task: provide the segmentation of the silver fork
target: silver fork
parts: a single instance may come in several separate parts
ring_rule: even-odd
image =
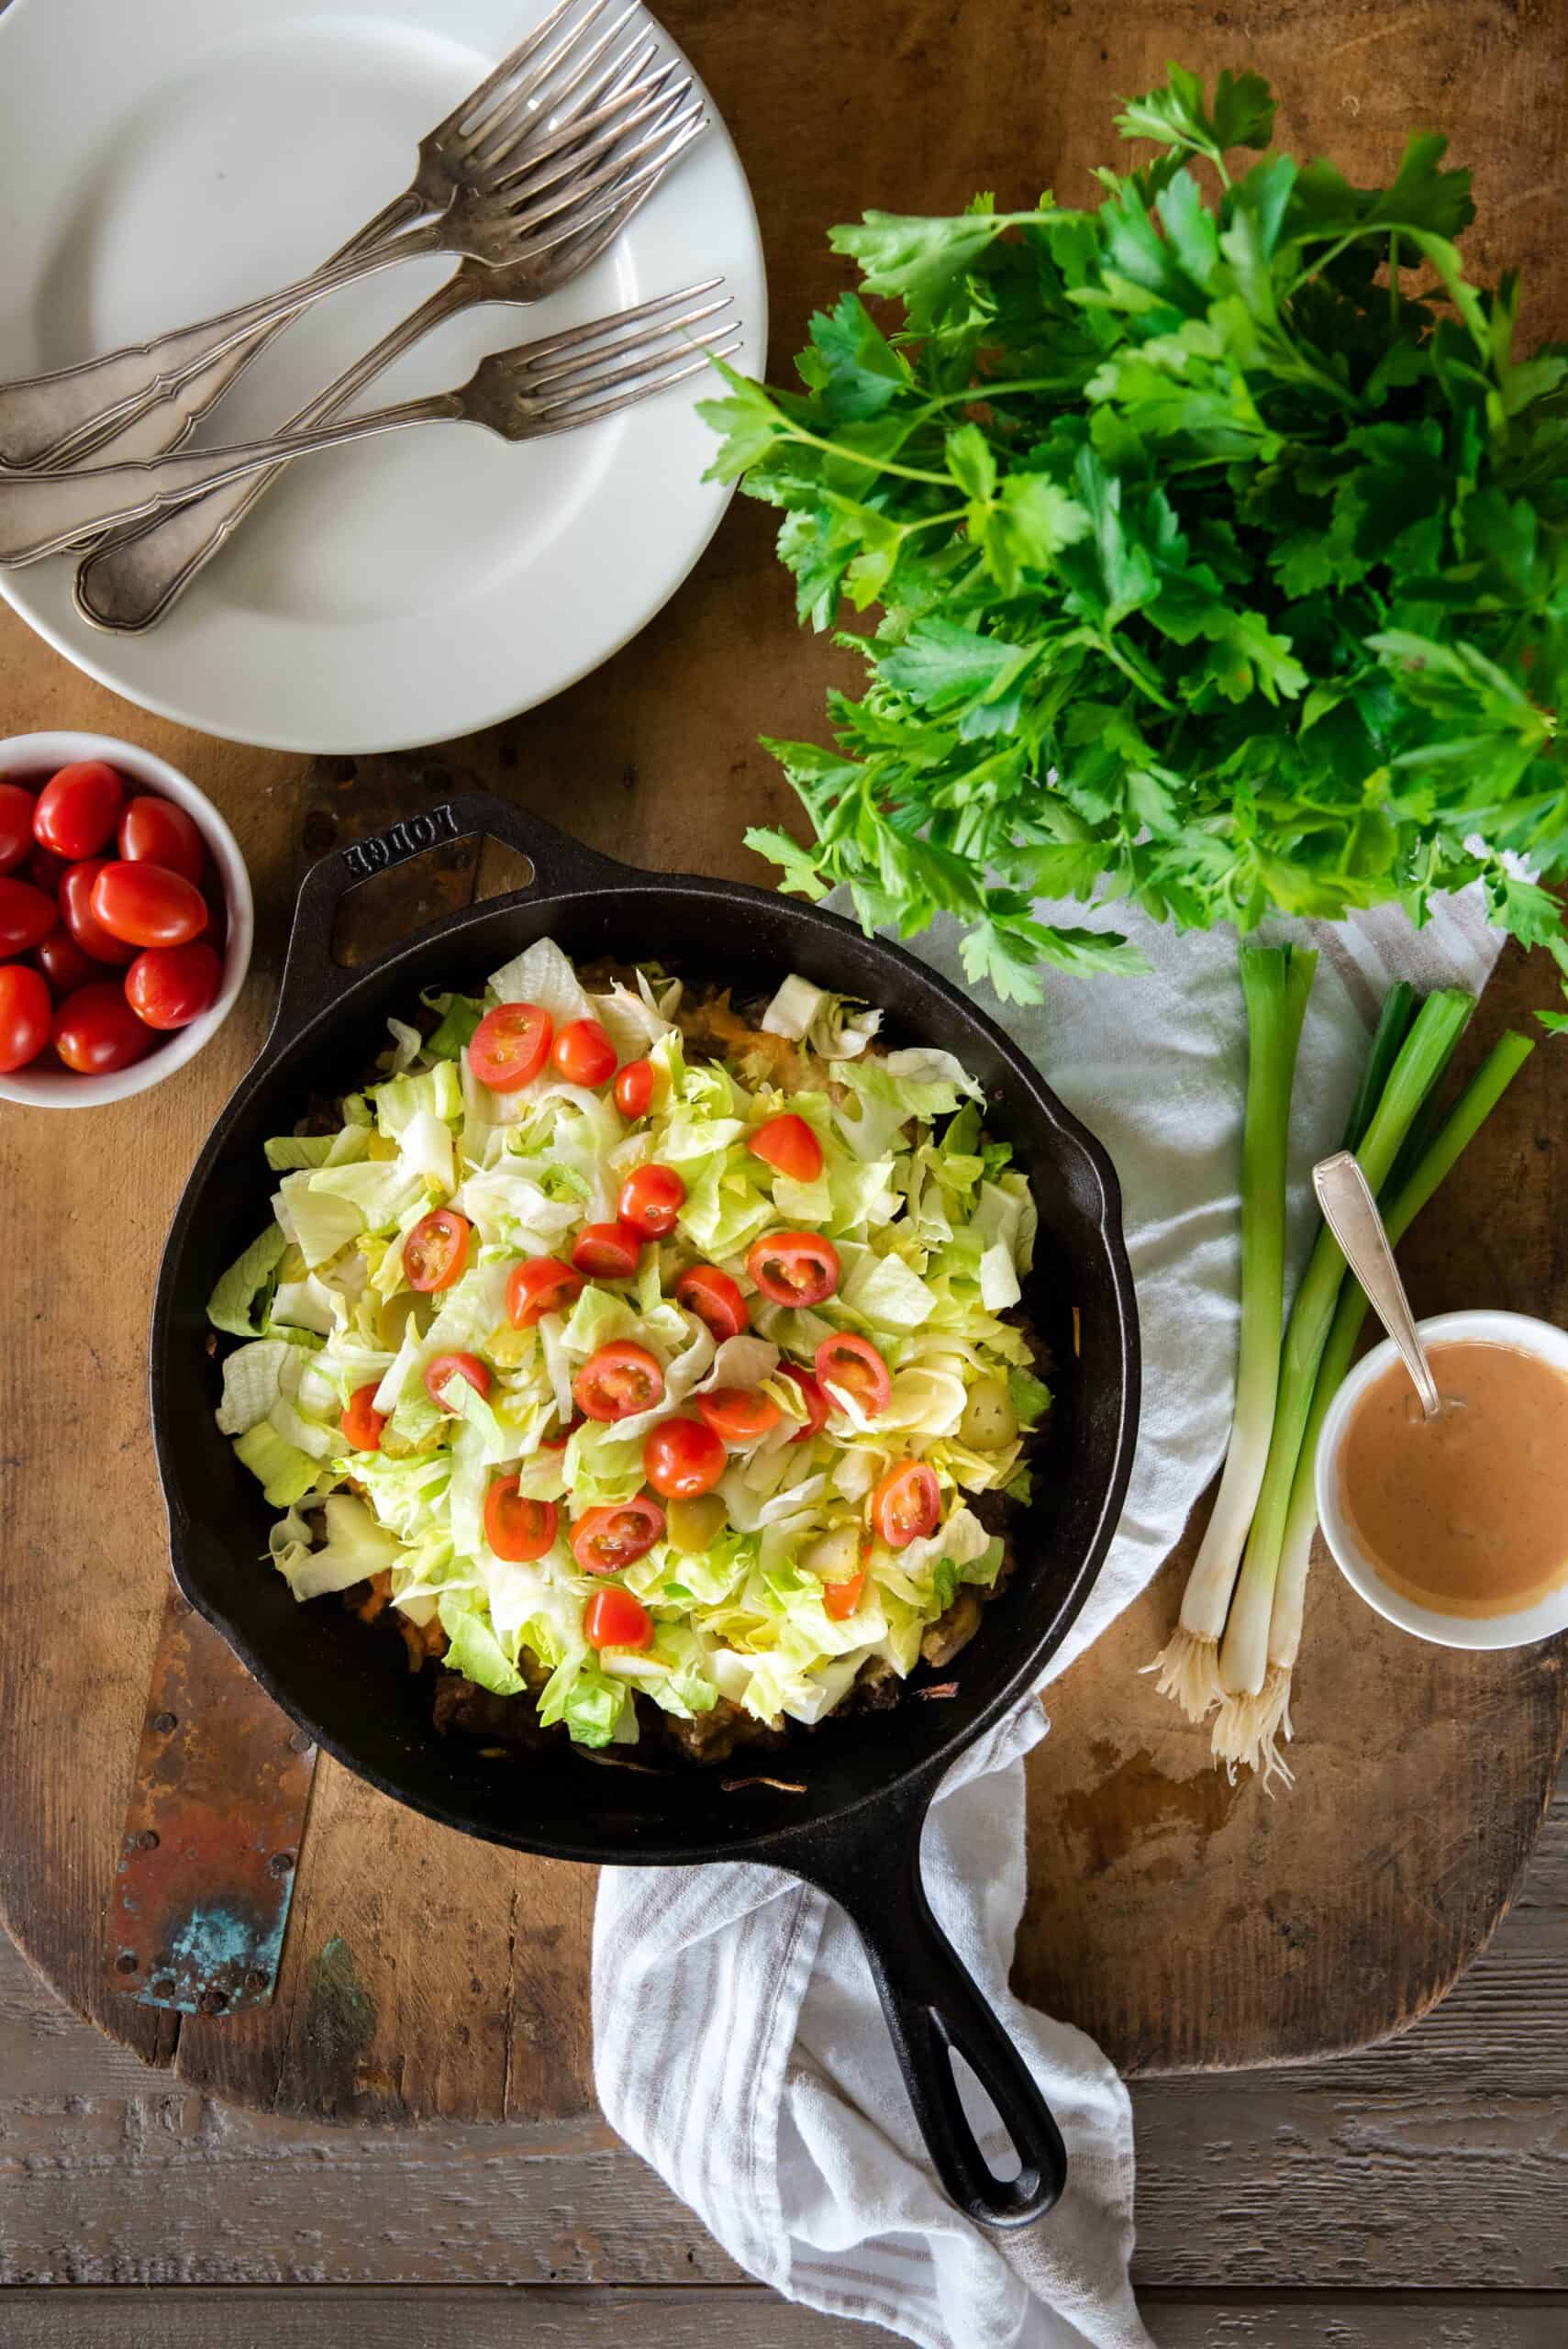
[[[455,390],[387,406],[362,417],[223,450],[166,456],[151,463],[117,465],[55,473],[0,473],[0,562],[23,564],[61,551],[85,532],[129,521],[286,461],[415,425],[455,420],[481,424],[511,442],[544,437],[603,418],[674,385],[740,347],[736,320],[706,333],[688,332],[730,306],[730,297],[677,310],[723,283],[717,277],[616,314],[485,358],[466,384]]]
[[[231,325],[244,311],[233,312],[66,369],[0,385],[0,464],[17,466],[76,462],[114,435],[117,455],[146,459],[176,445],[295,312],[236,337]],[[603,98],[624,72],[628,50],[589,80],[637,6],[635,0],[584,45],[611,0],[559,0],[539,24],[419,142],[415,173],[407,186],[330,258],[327,270],[373,250],[429,212],[443,210],[457,192],[491,175],[536,131],[541,114],[560,107],[576,92],[578,114]]]
[[[282,465],[183,502],[171,512],[106,535],[78,567],[74,593],[77,608],[92,626],[125,633],[141,632],[162,619],[209,561],[228,543],[242,519],[282,474]],[[484,303],[532,304],[583,272],[609,245],[661,182],[661,173],[597,225],[555,249],[542,259],[488,268],[467,261],[414,312],[286,422],[281,430],[291,435],[339,414],[366,386],[439,325],[470,306]]]

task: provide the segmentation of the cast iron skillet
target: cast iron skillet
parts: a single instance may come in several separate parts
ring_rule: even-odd
[[[151,1335],[151,1414],[178,1585],[272,1695],[317,1742],[383,1791],[444,1823],[498,1843],[574,1861],[655,1865],[737,1859],[770,1864],[817,1885],[842,1902],[863,1938],[914,2109],[942,2183],[960,2207],[986,2223],[1019,2224],[1051,2208],[1064,2184],[1064,2150],[1052,2117],[1004,2030],[933,1919],[920,1880],[923,1815],[949,1765],[1034,1684],[1084,1601],[1109,1543],[1129,1475],[1139,1397],[1139,1341],[1115,1175],[1105,1155],[1000,1030],[960,993],[913,958],[817,908],[732,883],[641,873],[592,852],[507,802],[467,794],[320,862],[301,888],[272,1034],[203,1149],[173,1219],[161,1271]],[[766,1768],[806,1783],[804,1795],[757,1784],[732,1790],[676,1755],[652,1772],[595,1767],[566,1745],[501,1764],[430,1728],[431,1682],[341,1608],[296,1605],[282,1578],[258,1564],[272,1514],[212,1420],[219,1389],[203,1309],[215,1280],[268,1219],[265,1137],[293,1130],[313,1090],[332,1097],[356,1080],[384,1044],[386,1014],[406,1015],[422,987],[472,988],[528,942],[549,934],[573,956],[658,959],[761,994],[789,970],[882,1006],[894,1036],[948,1047],[986,1087],[990,1127],[1013,1143],[1040,1210],[1039,1260],[1027,1305],[1061,1365],[1048,1453],[1018,1533],[1018,1567],[971,1643],[940,1676],[922,1666],[896,1709],[831,1718]],[[437,919],[365,969],[348,974],[328,959],[336,905],[354,882],[437,842],[485,832],[526,852],[536,867],[532,887]],[[956,2049],[983,2082],[1011,2135],[1021,2166],[1007,2181],[994,2176],[963,2115],[951,2059]],[[923,1701],[915,1690],[935,1679],[957,1681],[952,1696]]]

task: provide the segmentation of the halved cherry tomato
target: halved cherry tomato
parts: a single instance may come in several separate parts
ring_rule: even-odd
[[[0,1072],[9,1073],[23,1067],[36,1058],[50,1039],[51,1001],[49,987],[39,972],[19,964],[0,965]]]
[[[821,1142],[807,1122],[795,1113],[784,1113],[766,1120],[749,1137],[748,1151],[787,1176],[802,1183],[811,1183],[820,1174],[824,1162]]]
[[[788,1378],[796,1386],[806,1415],[805,1422],[791,1438],[791,1442],[796,1443],[807,1441],[814,1437],[827,1422],[831,1407],[816,1376],[794,1364],[782,1364],[779,1375]]]
[[[519,1089],[538,1076],[549,1054],[553,1032],[552,1018],[542,1007],[524,1002],[506,1002],[484,1016],[467,1047],[473,1075],[495,1091],[506,1092]]]
[[[573,1525],[570,1542],[579,1566],[590,1574],[607,1575],[620,1572],[648,1552],[665,1531],[665,1518],[662,1508],[646,1495],[639,1494],[628,1501],[590,1508]]]
[[[341,1427],[344,1437],[352,1449],[362,1452],[378,1451],[388,1415],[375,1408],[374,1400],[379,1382],[373,1380],[354,1389],[341,1416]]]
[[[584,1274],[552,1256],[527,1258],[511,1270],[506,1290],[506,1313],[514,1327],[520,1329],[535,1325],[545,1314],[567,1310],[586,1284]]]
[[[106,864],[92,886],[91,909],[94,919],[113,936],[138,948],[178,946],[197,938],[207,926],[207,907],[200,890],[182,875],[150,863],[118,861]]]
[[[117,772],[102,761],[87,761],[64,766],[48,782],[35,805],[32,822],[35,840],[57,854],[73,861],[94,856],[112,836],[124,796],[123,785]]]
[[[727,1387],[696,1394],[692,1398],[701,1418],[713,1431],[728,1442],[745,1443],[752,1442],[778,1425],[783,1415],[779,1406],[759,1388]]]
[[[599,1348],[578,1372],[573,1390],[578,1407],[587,1418],[600,1421],[613,1421],[654,1407],[664,1393],[663,1374],[656,1356],[634,1341],[619,1340]]]
[[[873,1417],[887,1404],[891,1390],[891,1377],[884,1358],[868,1340],[853,1333],[839,1333],[819,1344],[815,1358],[816,1378],[824,1389],[835,1386],[849,1395],[868,1417]]]
[[[766,1234],[753,1244],[747,1255],[747,1272],[764,1297],[783,1306],[813,1307],[831,1297],[838,1287],[841,1263],[833,1243],[821,1235],[798,1230]]]
[[[829,1620],[843,1620],[852,1616],[858,1609],[863,1591],[866,1575],[864,1569],[840,1581],[825,1585],[823,1590],[823,1604]]]
[[[674,1417],[661,1421],[649,1431],[643,1447],[643,1474],[653,1490],[667,1498],[687,1499],[710,1491],[721,1479],[728,1461],[723,1439],[702,1420]]]
[[[674,1293],[677,1302],[702,1320],[716,1338],[721,1341],[741,1334],[750,1324],[747,1303],[736,1282],[719,1268],[706,1264],[690,1267],[676,1279]]]
[[[672,1231],[687,1191],[684,1181],[674,1170],[658,1163],[647,1163],[635,1168],[623,1182],[617,1208],[621,1220],[646,1240],[662,1237]]]
[[[615,1647],[641,1649],[651,1643],[654,1627],[651,1616],[634,1594],[618,1586],[607,1586],[591,1594],[584,1613],[584,1638],[595,1651]]]
[[[597,1020],[584,1019],[566,1023],[556,1036],[551,1055],[553,1065],[567,1082],[589,1088],[599,1086],[616,1072],[617,1050],[606,1030]]]
[[[58,906],[41,890],[26,882],[6,876],[0,878],[0,955],[18,955],[39,944],[57,926],[61,918]]]
[[[77,945],[96,961],[116,967],[128,965],[135,959],[138,949],[115,937],[97,921],[91,910],[91,894],[99,875],[108,868],[104,860],[92,860],[69,865],[58,880],[59,905],[65,925]]]
[[[940,1491],[935,1471],[925,1464],[906,1459],[890,1469],[873,1488],[871,1502],[872,1524],[879,1536],[890,1548],[902,1549],[917,1538],[925,1538],[935,1532],[940,1520]]]
[[[185,809],[166,799],[146,795],[130,798],[120,813],[116,841],[122,861],[148,862],[178,874],[194,884],[201,883],[205,863],[205,844],[199,828]]]
[[[540,1449],[554,1451],[564,1450],[571,1437],[585,1421],[583,1414],[577,1411],[567,1425],[559,1428],[549,1436],[540,1439]]]
[[[0,874],[10,874],[26,862],[34,846],[33,818],[35,802],[31,794],[16,783],[0,783]],[[651,1088],[651,1072],[650,1068],[650,1092]]]
[[[426,1215],[416,1223],[403,1242],[403,1270],[410,1287],[421,1293],[447,1289],[458,1280],[466,1264],[473,1228],[468,1219],[452,1208],[443,1207]]]
[[[83,950],[63,925],[55,930],[35,949],[37,963],[57,995],[62,996],[82,985],[107,976],[106,967]]]
[[[451,1408],[443,1399],[443,1390],[455,1375],[460,1375],[470,1384],[483,1399],[488,1397],[492,1382],[491,1374],[487,1366],[470,1352],[453,1352],[434,1356],[424,1372],[424,1384],[430,1399],[444,1409]]]
[[[128,1067],[142,1057],[155,1043],[155,1032],[142,1022],[128,1002],[118,981],[104,981],[77,988],[55,1009],[50,1034],[56,1050],[66,1065],[81,1074],[106,1074]]]
[[[573,1241],[571,1259],[574,1267],[587,1276],[606,1280],[630,1276],[637,1270],[641,1250],[641,1237],[631,1226],[622,1221],[585,1224]]]
[[[625,1064],[616,1074],[613,1097],[621,1115],[629,1119],[637,1119],[647,1114],[651,1105],[655,1083],[655,1073],[651,1060],[639,1059]]]
[[[484,1510],[485,1538],[495,1555],[510,1563],[526,1563],[546,1554],[555,1540],[559,1512],[555,1503],[520,1495],[516,1473],[492,1480],[487,1492]]]
[[[181,946],[148,949],[139,954],[127,972],[124,984],[128,1000],[146,1024],[159,1030],[179,1030],[211,1007],[220,990],[223,966],[215,949],[204,941],[195,941]]]

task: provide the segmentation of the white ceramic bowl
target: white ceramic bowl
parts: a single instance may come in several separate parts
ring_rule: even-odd
[[[1318,1519],[1329,1549],[1349,1583],[1386,1620],[1427,1641],[1450,1647],[1473,1650],[1507,1649],[1532,1644],[1568,1630],[1568,1579],[1532,1606],[1508,1614],[1477,1617],[1453,1616],[1425,1608],[1388,1586],[1349,1523],[1340,1497],[1340,1457],[1346,1429],[1360,1398],[1398,1356],[1391,1341],[1384,1341],[1351,1372],[1327,1414],[1318,1441],[1315,1475]],[[1431,1317],[1417,1325],[1428,1345],[1461,1340],[1477,1341],[1529,1353],[1568,1374],[1568,1331],[1534,1318],[1493,1308],[1474,1308]],[[1568,1518],[1568,1464],[1563,1470],[1565,1521]]]
[[[101,759],[115,767],[129,783],[180,805],[197,824],[222,884],[227,906],[227,930],[221,992],[209,1008],[183,1029],[169,1032],[143,1059],[120,1071],[94,1076],[54,1068],[0,1074],[0,1100],[55,1109],[89,1108],[129,1097],[160,1083],[191,1061],[217,1031],[234,1006],[249,967],[253,945],[253,903],[248,874],[234,836],[221,815],[187,778],[159,757],[128,743],[91,733],[39,732],[0,740],[0,775],[36,780],[69,763]]]

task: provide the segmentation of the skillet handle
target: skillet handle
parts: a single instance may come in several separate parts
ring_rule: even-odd
[[[1066,2154],[1056,2121],[1024,2061],[935,1919],[924,1891],[919,1861],[920,1832],[931,1789],[927,1787],[911,1806],[878,1807],[869,1831],[840,1828],[840,1842],[824,1851],[814,1837],[803,1840],[785,1863],[842,1904],[863,1942],[914,2113],[942,2185],[957,2206],[982,2227],[1012,2230],[1042,2217],[1060,2199],[1066,2179]],[[1019,2175],[1006,2181],[993,2174],[963,2110],[951,2058],[961,2054],[990,2096],[1020,2160]]]
[[[339,902],[352,888],[428,849],[476,836],[491,836],[527,856],[535,868],[529,889],[549,896],[625,881],[632,869],[587,848],[547,821],[501,796],[481,791],[456,792],[373,834],[324,854],[306,874],[296,899],[268,1047],[287,1039],[334,999],[346,980],[329,948]]]

